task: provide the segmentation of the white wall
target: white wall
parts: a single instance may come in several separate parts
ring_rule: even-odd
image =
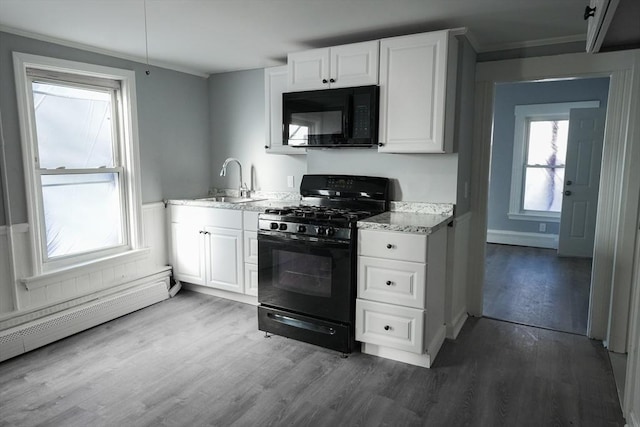
[[[220,177],[219,172],[225,159],[229,157],[238,158],[243,165],[243,178],[251,190],[276,191],[298,191],[300,180],[307,171],[306,155],[283,155],[269,154],[265,153],[266,134],[265,125],[264,70],[260,69],[213,75],[209,77],[208,87],[210,102],[211,162],[211,186],[218,188],[239,188],[237,165],[229,166],[226,177]],[[294,176],[294,188],[287,188],[287,176]]]

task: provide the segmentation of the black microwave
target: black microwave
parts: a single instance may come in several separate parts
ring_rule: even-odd
[[[358,87],[283,93],[283,144],[287,146],[307,148],[317,147],[322,148],[338,147],[343,148],[377,146],[378,136],[379,89],[377,85]]]

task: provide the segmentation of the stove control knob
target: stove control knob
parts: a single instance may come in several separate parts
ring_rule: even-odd
[[[326,230],[322,227],[317,227],[316,230],[316,234],[322,236],[320,235],[324,235],[325,231]]]
[[[270,223],[270,229],[275,230],[279,229],[278,228],[278,224],[274,222]]]
[[[285,223],[281,223],[279,226],[279,230],[282,231],[288,230],[287,229],[287,224]]]
[[[328,236],[333,236],[335,233],[335,231],[333,227],[328,227],[325,234]]]
[[[297,230],[298,232],[302,233],[306,232],[306,226],[304,225],[298,225]]]

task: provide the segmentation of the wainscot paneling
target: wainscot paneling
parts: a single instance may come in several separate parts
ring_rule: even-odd
[[[26,224],[12,225],[12,245],[8,245],[7,226],[0,230],[0,297],[3,301],[0,306],[0,342],[13,348],[21,346],[16,343],[16,337],[27,337],[21,331],[33,330],[34,323],[54,322],[47,326],[51,331],[46,334],[48,338],[35,341],[43,343],[69,335],[83,329],[135,310],[169,297],[168,292],[170,269],[167,265],[165,207],[162,202],[143,205],[143,228],[144,248],[122,262],[113,262],[94,268],[81,268],[77,274],[66,274],[45,279],[28,289],[20,279],[31,275],[32,270],[29,261],[29,228]],[[9,252],[13,250],[14,268],[16,281],[12,284]],[[122,302],[122,295],[133,293],[137,295],[133,304]],[[80,319],[69,324],[57,320],[62,316],[66,319]],[[13,307],[13,291],[17,297],[17,307]],[[2,357],[11,357],[14,352],[10,351]]]

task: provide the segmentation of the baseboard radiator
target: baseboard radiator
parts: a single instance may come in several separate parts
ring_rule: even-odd
[[[101,298],[61,312],[26,323],[0,332],[0,362],[101,324],[169,298],[169,279],[167,278],[158,279],[131,289]]]

